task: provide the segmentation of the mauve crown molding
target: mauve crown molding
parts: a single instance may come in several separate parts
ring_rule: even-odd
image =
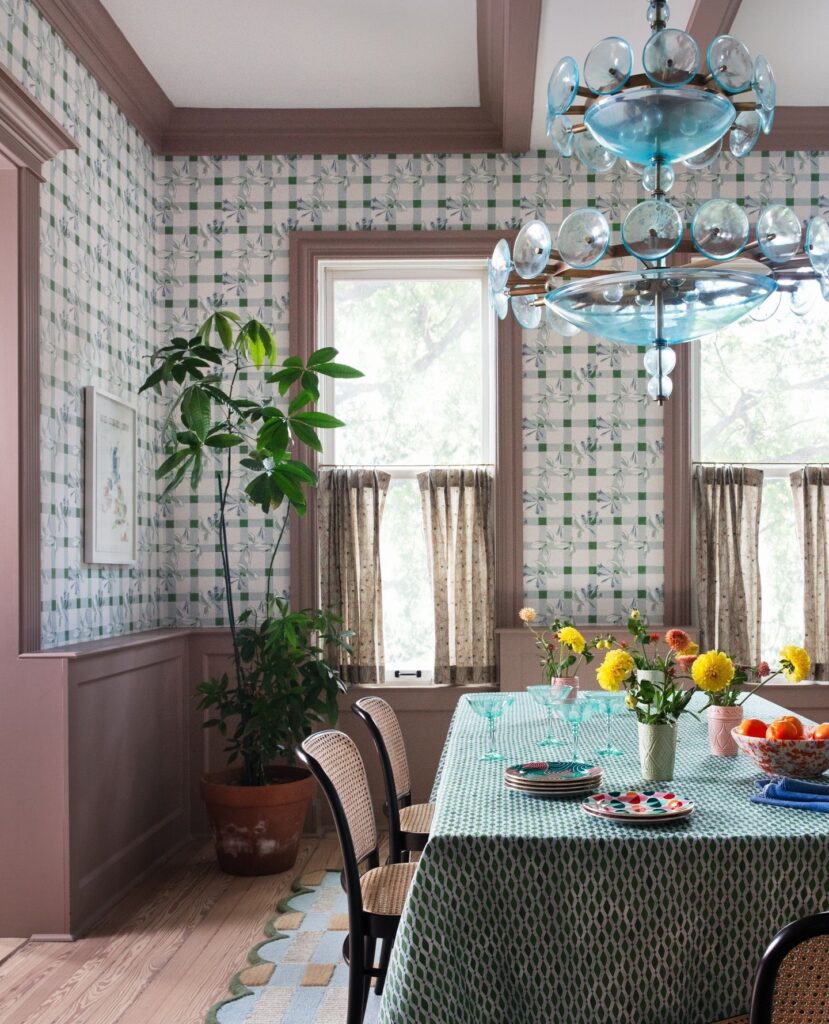
[[[501,130],[478,108],[447,107],[443,108],[358,108],[324,109],[175,108],[161,140],[161,152],[165,155],[193,155],[210,154],[249,155],[279,153],[309,154],[328,153],[494,152],[502,149]]]
[[[761,136],[756,149],[774,151],[829,151],[829,106],[777,106],[773,128],[768,137]]]
[[[173,105],[100,0],[33,0],[41,13],[156,152],[160,151],[162,134],[171,117]]]
[[[40,178],[42,165],[64,149],[77,149],[77,143],[39,103],[4,67],[0,64],[0,146],[15,164],[24,166]]]

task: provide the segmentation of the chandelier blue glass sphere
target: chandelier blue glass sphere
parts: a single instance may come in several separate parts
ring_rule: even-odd
[[[613,241],[611,226],[602,211],[590,207],[570,212],[557,228],[555,243],[549,227],[539,218],[524,224],[511,247],[505,239],[499,241],[489,261],[490,302],[502,320],[511,312],[527,330],[545,324],[567,337],[581,330],[617,342],[648,347],[645,357],[649,396],[661,404],[670,396],[676,356],[669,347],[722,329],[749,313],[759,320],[772,316],[781,293],[789,293],[793,313],[806,312],[817,281],[824,299],[829,300],[829,222],[817,215],[803,225],[791,207],[775,204],[764,206],[752,227],[743,206],[719,197],[700,204],[687,224],[668,198],[678,163],[695,172],[716,161],[724,146],[739,160],[749,154],[775,121],[776,89],[773,71],[764,56],[752,57],[744,44],[729,34],[713,39],[703,61],[698,45],[688,33],[668,27],[669,7],[666,0],[649,0],[647,14],[652,31],[642,53],[643,73],[634,74],[634,58],[629,42],[617,36],[605,37],[590,50],[581,69],[573,56],[564,56],[553,69],[547,89],[547,135],[560,157],[576,159],[593,174],[609,173],[620,159],[639,174],[649,196],[623,217],[620,241]],[[633,257],[636,269],[612,273],[608,262]]]

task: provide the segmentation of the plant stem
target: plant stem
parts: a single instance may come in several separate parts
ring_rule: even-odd
[[[285,512],[280,530],[271,554],[266,572],[266,596],[265,615],[269,614],[270,603],[271,601],[272,583],[273,565],[283,537],[288,521],[290,509]]]

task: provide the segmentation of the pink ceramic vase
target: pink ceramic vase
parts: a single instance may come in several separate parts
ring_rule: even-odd
[[[707,716],[710,753],[716,756],[736,756],[738,752],[737,744],[731,734],[731,730],[739,724],[743,717],[743,711],[741,706],[719,706],[713,705],[707,709]]]
[[[565,699],[566,702],[574,702],[577,698],[579,690],[579,682],[578,677],[552,677],[550,680],[550,685],[553,690],[560,687],[567,686],[571,688],[570,692]]]

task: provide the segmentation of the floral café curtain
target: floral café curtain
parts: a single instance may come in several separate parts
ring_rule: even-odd
[[[371,469],[323,469],[319,475],[318,500],[318,534],[321,598],[322,606],[342,616],[343,628],[354,632],[349,642],[353,650],[351,655],[338,648],[329,653],[345,682],[353,683],[383,683],[384,665],[380,544],[380,525],[390,479],[389,474]]]
[[[493,682],[495,678],[495,609],[494,592],[495,569],[494,514],[494,474],[489,468],[434,468],[418,475],[423,515],[433,583],[436,646],[435,683],[456,685]]]
[[[813,664],[812,677],[824,681],[829,677],[829,467],[807,466],[789,475],[794,500],[804,577],[804,645],[811,655]]]
[[[761,592],[758,554],[763,475],[761,470],[739,466],[698,465],[694,470],[693,485],[696,525],[696,580],[701,644],[703,648],[725,648],[739,664],[757,664],[760,656]]]

